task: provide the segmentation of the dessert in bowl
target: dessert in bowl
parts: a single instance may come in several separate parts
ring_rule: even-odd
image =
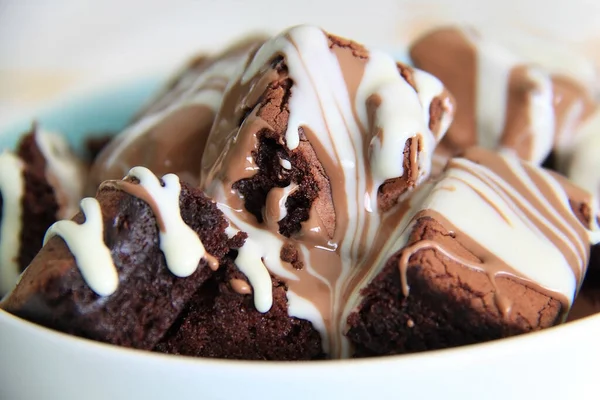
[[[563,108],[577,131],[589,120],[591,95],[574,80],[564,79],[575,100],[563,107],[551,73],[528,67],[525,61],[500,59],[491,66],[499,70],[497,79],[479,82],[501,86],[490,113],[476,113],[457,102],[445,83],[455,84],[460,95],[474,85],[464,79],[438,78],[426,71],[441,65],[452,70],[452,57],[439,63],[436,34],[443,32],[441,47],[453,49],[444,41],[453,36],[460,38],[455,55],[479,49],[463,30],[435,31],[413,45],[413,60],[425,70],[395,62],[391,56],[309,26],[294,27],[260,44],[255,39],[212,58],[194,60],[97,155],[86,183],[97,194],[81,201],[82,213],[49,226],[41,250],[28,266],[15,263],[11,270],[27,267],[1,305],[12,314],[61,331],[117,345],[189,356],[269,360],[312,360],[406,354],[483,342],[551,327],[565,320],[587,271],[591,246],[598,242],[597,196],[541,166],[564,131]],[[59,175],[41,149],[45,136],[35,126],[6,164],[27,188],[27,171],[49,184]],[[326,366],[325,361],[283,367],[305,369],[309,375]],[[60,186],[47,190],[55,209],[64,197]],[[482,351],[483,345],[446,352],[450,356]],[[22,155],[30,142],[39,161],[30,162]],[[31,206],[21,200],[3,203],[26,211]],[[476,120],[473,132],[452,122]],[[420,363],[418,356],[405,356],[401,363]],[[169,357],[142,355],[143,359],[161,362]],[[45,164],[45,172],[36,174],[30,165]],[[419,51],[431,39],[433,50]],[[392,361],[376,360],[379,369]],[[563,161],[580,158],[567,153]],[[550,334],[538,333],[540,342]]]

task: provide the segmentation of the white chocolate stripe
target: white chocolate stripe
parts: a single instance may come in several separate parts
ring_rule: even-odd
[[[559,255],[553,256],[570,270],[564,255],[556,248],[551,240],[538,228],[536,224],[542,224],[560,238],[579,260],[579,268],[584,268],[586,250],[583,243],[578,242],[577,234],[571,226],[558,215],[554,220],[558,225],[549,220],[532,204],[525,199],[522,194],[515,190],[505,181],[493,172],[486,168],[463,159],[458,159],[453,162],[464,165],[472,171],[471,175],[483,178],[484,184],[472,185],[488,195],[488,187],[496,193],[510,193],[509,197],[498,201],[491,201],[498,207],[506,206],[510,211],[506,214],[514,227],[519,226],[519,222],[525,224],[523,228],[529,231],[548,247],[552,247]],[[529,278],[547,288],[559,287],[560,283],[557,278],[555,282],[543,279],[552,277],[552,266],[548,265],[546,270],[540,271],[539,267],[530,260],[519,263],[515,262],[505,262]],[[552,210],[556,214],[554,208],[527,175],[518,161],[515,157],[504,157],[511,169],[538,199],[546,210]],[[562,193],[561,203],[568,214],[572,215],[566,192],[555,182],[550,181],[550,176],[546,182],[552,186],[556,194]],[[494,252],[490,244],[484,245],[499,258],[504,260],[508,251]],[[521,211],[526,209],[535,219],[537,223]],[[570,298],[568,292],[555,290]],[[518,222],[510,217],[511,213],[521,221]],[[544,174],[537,175],[544,180]],[[532,255],[538,256],[536,252],[531,251]],[[529,241],[524,243],[535,243],[535,241]],[[540,260],[540,265],[545,265]]]
[[[415,82],[417,93],[422,105],[422,109],[427,126],[429,126],[430,120],[431,119],[430,110],[431,105],[436,97],[443,95],[444,91],[444,87],[441,81],[431,74],[415,68],[413,71],[413,78]],[[436,136],[436,140],[440,141],[448,129],[453,119],[453,110],[451,110],[451,103],[450,105],[448,99],[446,99],[446,104],[442,104],[448,112],[443,115],[438,132],[431,132]]]
[[[510,73],[512,68],[518,65],[518,59],[505,49],[490,42],[485,42],[479,39],[466,29],[463,34],[468,37],[476,48],[477,61],[476,78],[476,112],[478,140],[478,144],[489,149],[495,149],[500,140],[500,136],[503,131],[505,121],[507,100]]]
[[[554,143],[555,125],[552,82],[550,76],[546,73],[534,68],[527,68],[527,77],[535,84],[535,89],[530,91],[528,100],[529,110],[530,133],[533,137],[531,153],[528,160],[538,165],[542,164],[552,149]]]
[[[78,267],[85,281],[92,290],[101,296],[108,296],[115,292],[118,286],[118,275],[110,251],[104,242],[104,230],[102,214],[99,202],[93,198],[84,198],[80,203],[82,211],[85,217],[85,222],[81,225],[69,220],[58,221],[51,226],[46,233],[44,240],[44,245],[54,236],[62,237],[75,259]]]
[[[0,192],[2,196],[2,213],[0,223],[0,296],[8,292],[13,288],[17,281],[19,276],[18,254],[21,247],[20,241],[22,228],[22,201],[25,183],[23,174],[24,164],[17,156],[7,151],[0,153]]]
[[[127,175],[139,180],[139,186],[148,193],[158,211],[156,218],[162,221],[162,230],[159,229],[159,246],[164,255],[168,269],[177,277],[187,277],[194,273],[202,257],[209,257],[198,235],[181,218],[179,203],[181,187],[178,176],[169,173],[162,178],[164,186],[151,171],[143,167],[133,167]],[[85,216],[85,222],[81,225],[69,220],[58,221],[49,228],[44,239],[44,244],[54,236],[61,236],[72,253],[85,281],[93,291],[102,296],[108,296],[115,292],[118,286],[118,275],[111,256],[110,250],[104,243],[102,214],[99,202],[93,198],[86,198],[81,201],[81,208]]]
[[[493,42],[479,38],[469,30],[465,29],[461,31],[474,47],[477,59],[476,74],[476,108],[475,112],[477,124],[478,145],[490,149],[498,148],[506,121],[510,80],[511,73],[515,67],[524,67],[526,76],[536,88],[528,91],[528,126],[532,140],[532,149],[528,160],[540,165],[550,152],[553,144],[555,125],[552,82],[549,74],[533,66],[525,66],[525,61],[507,49]]]
[[[280,278],[289,281],[296,281],[300,278],[285,268],[279,254],[284,244],[281,236],[275,234],[265,229],[261,229],[245,222],[238,216],[241,210],[235,210],[222,203],[216,204],[229,220],[234,222],[236,228],[248,234],[248,238],[238,253],[235,263],[239,269],[248,279],[253,289],[254,305],[258,311],[264,313],[269,311],[273,302],[270,272]],[[324,327],[323,317],[316,307],[310,306],[312,299],[305,299],[295,293],[291,288],[287,290],[288,307],[288,315],[311,321],[315,327],[322,326],[323,328],[319,330],[322,336],[322,342],[325,350],[329,348],[328,333]],[[306,265],[307,271],[332,289],[328,280],[318,274],[311,266]],[[224,198],[223,186],[219,184],[215,193],[215,198]],[[307,248],[301,245],[300,249],[308,260]]]
[[[537,223],[541,223],[548,229],[553,231],[572,251],[582,264],[586,250],[582,243],[574,243],[577,239],[577,235],[572,226],[557,215],[553,220],[560,225],[557,227],[543,215],[541,211],[532,204],[519,192],[509,185],[506,181],[489,169],[461,158],[453,160],[454,165],[460,165],[469,170],[469,174],[481,181],[479,186],[472,186],[478,190],[482,187],[488,188],[493,191],[501,200],[493,202],[499,208],[507,207],[528,229],[535,232],[541,238],[545,236],[538,228]],[[520,161],[515,157],[507,153],[504,160],[514,174],[528,189],[532,194],[542,205],[544,209],[556,211],[525,171]],[[570,222],[575,218],[572,214],[566,193],[551,177],[544,177],[548,174],[537,173],[538,177],[546,182],[559,197],[564,210],[573,217]],[[503,214],[506,220],[510,225],[514,222],[507,214]],[[527,211],[532,217],[526,215],[523,210]],[[578,252],[573,246],[579,245]]]
[[[160,248],[165,257],[167,266],[172,273],[179,277],[186,277],[195,272],[201,259],[206,256],[206,251],[197,233],[184,222],[181,216],[179,202],[181,187],[179,179],[175,174],[168,174],[162,177],[164,187],[160,182],[158,178],[148,169],[144,167],[135,167],[130,170],[128,176],[136,178],[140,181],[139,185],[147,191],[155,203],[159,214],[155,217],[160,219],[164,225],[163,230],[159,230],[159,238]]]
[[[273,301],[272,292],[272,284],[269,272],[263,263],[269,262],[274,258],[275,254],[266,254],[262,251],[264,243],[258,244],[254,238],[251,238],[246,240],[242,248],[238,250],[238,254],[235,261],[240,271],[248,278],[249,282],[253,289],[254,297],[254,303],[257,310],[262,313],[269,311],[272,306]],[[290,304],[294,304],[291,300]]]
[[[37,145],[43,155],[46,162],[46,174],[48,182],[52,185],[57,185],[54,189],[57,199],[65,199],[67,203],[59,204],[59,209],[57,213],[57,219],[71,219],[78,211],[78,205],[80,200],[83,196],[84,186],[84,166],[71,151],[67,142],[63,137],[58,134],[48,132],[37,127],[34,136]]]
[[[429,121],[429,107],[425,109],[416,91],[399,74],[395,63],[387,55],[371,51],[364,77],[359,88],[355,105],[363,127],[368,126],[366,105],[367,99],[374,94],[381,96],[381,105],[377,108],[375,118],[375,126],[382,128],[383,138],[375,136],[370,143],[371,149],[370,159],[374,191],[371,195],[371,199],[376,201],[377,188],[386,180],[402,176],[404,171],[402,160],[405,143],[411,138],[420,137],[422,141],[422,148],[419,155],[419,168],[420,174],[417,184],[429,175],[431,167],[431,159],[435,145],[435,139],[428,127]],[[424,96],[433,98],[432,94],[426,93]],[[419,82],[426,81],[422,75]],[[422,83],[423,88],[428,86]]]

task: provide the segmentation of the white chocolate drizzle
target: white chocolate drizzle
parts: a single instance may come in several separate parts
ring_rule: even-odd
[[[73,217],[78,211],[78,205],[80,200],[83,196],[85,175],[83,163],[72,153],[66,140],[58,134],[46,131],[37,127],[34,132],[34,137],[37,145],[45,159],[46,163],[46,176],[48,181],[53,187],[59,208],[57,212],[57,219],[68,219]]]
[[[21,246],[20,242],[22,227],[22,200],[24,193],[24,188],[25,184],[23,174],[24,164],[17,156],[7,151],[0,153],[0,193],[2,196],[2,213],[0,223],[0,296],[10,291],[15,285],[20,274],[18,259],[19,250]]]
[[[53,236],[60,236],[63,240],[73,255],[84,280],[92,290],[101,296],[108,296],[116,291],[119,281],[118,275],[109,249],[104,242],[104,228],[101,208],[99,202],[93,198],[85,198],[80,202],[81,209],[85,217],[85,222],[81,225],[69,220],[56,221],[47,231],[44,240],[44,246]]]
[[[429,126],[431,118],[430,109],[432,103],[435,98],[443,94],[445,90],[444,86],[440,80],[434,76],[424,71],[417,69],[413,69],[413,77],[416,85],[417,93],[422,105],[422,110],[424,114],[424,118],[428,126]],[[452,122],[454,113],[453,106],[450,102],[448,97],[445,97],[443,107],[450,112],[443,113],[439,128],[436,132],[432,132],[438,141],[444,136]]]
[[[477,124],[478,144],[486,148],[495,149],[500,140],[506,118],[506,110],[510,72],[519,62],[518,58],[507,50],[493,43],[483,41],[471,32],[467,30],[461,32],[469,39],[476,50],[477,62],[476,69],[476,108],[475,112]]]
[[[248,279],[253,289],[254,297],[254,304],[257,310],[262,313],[269,311],[272,306],[273,301],[272,292],[272,283],[269,271],[265,268],[265,264],[270,262],[272,258],[279,257],[278,247],[274,247],[275,252],[271,251],[266,254],[262,251],[266,243],[258,241],[261,240],[254,237],[247,240],[238,252],[235,262],[239,269]],[[267,243],[271,242],[267,239]]]
[[[279,222],[287,216],[287,211],[286,202],[289,196],[294,192],[297,187],[295,183],[289,183],[291,184],[283,188],[274,188],[267,194],[266,205],[263,210],[263,217],[267,224],[271,223],[272,224]]]
[[[376,109],[373,123],[380,131],[371,139],[369,158],[373,181],[370,209],[376,209],[377,190],[385,180],[403,176],[404,169],[402,161],[405,143],[412,138],[419,141],[420,149],[418,159],[419,166],[417,184],[430,175],[431,169],[431,160],[436,142],[434,135],[429,129],[429,106],[433,98],[442,93],[443,88],[436,84],[439,80],[424,72],[420,72],[419,81],[423,91],[421,95],[398,73],[397,65],[387,54],[375,51],[371,51],[365,72],[357,93],[355,106],[363,127],[369,126],[366,106],[368,98],[374,95],[381,97],[381,104]],[[423,104],[422,100],[429,102]],[[429,86],[424,82],[430,82]]]
[[[156,217],[160,222],[159,236],[160,248],[165,257],[167,266],[172,273],[179,277],[187,277],[195,272],[201,259],[208,255],[197,233],[193,230],[183,221],[180,211],[179,200],[181,189],[181,185],[177,176],[173,174],[168,174],[162,177],[163,185],[151,171],[144,167],[133,167],[127,176],[138,179],[141,187],[148,192],[154,203],[158,213]]]
[[[521,65],[533,88],[528,91],[528,110],[530,129],[530,134],[532,138],[532,149],[528,159],[539,165],[548,155],[552,147],[554,132],[554,116],[552,83],[549,75],[541,70],[531,66],[524,66],[522,60],[508,50],[492,42],[486,41],[476,37],[466,31],[462,32],[469,37],[476,49],[477,59],[477,78],[476,113],[478,137],[478,144],[486,148],[493,149],[497,148],[505,126],[508,103],[508,92],[510,75],[513,69]]]
[[[527,76],[533,84],[533,88],[528,93],[528,98],[527,102],[528,106],[531,135],[533,137],[532,146],[528,160],[538,165],[542,163],[551,151],[554,143],[555,125],[555,120],[553,102],[553,93],[552,82],[548,74],[536,68],[528,68],[526,71]]]
[[[202,258],[206,259],[210,267],[215,269],[219,266],[217,260],[207,253],[198,235],[181,218],[179,200],[181,189],[179,178],[173,174],[168,174],[162,177],[162,183],[151,171],[144,167],[133,167],[127,176],[138,180],[139,184],[127,182],[117,182],[115,186],[133,196],[138,195],[144,201],[149,201],[149,205],[154,212],[159,230],[159,246],[165,257],[167,267],[176,277],[187,277],[195,272]],[[108,296],[116,291],[118,284],[118,276],[110,252],[103,239],[103,225],[101,209],[97,200],[93,198],[86,198],[81,201],[81,208],[86,218],[84,223],[80,225],[68,220],[58,221],[49,228],[44,239],[44,244],[54,236],[62,237],[72,253],[85,281],[92,290],[102,296]],[[107,181],[101,187],[114,184],[114,181]],[[133,186],[137,190],[130,190]]]

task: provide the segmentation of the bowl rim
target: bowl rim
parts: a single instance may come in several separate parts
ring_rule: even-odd
[[[291,368],[306,367],[310,369],[333,366],[338,367],[352,367],[376,363],[390,364],[405,363],[429,363],[434,359],[451,357],[456,360],[473,358],[480,359],[492,357],[494,354],[503,353],[512,348],[522,348],[533,342],[547,341],[555,338],[562,334],[571,334],[585,330],[597,330],[600,334],[600,313],[559,325],[537,331],[485,342],[437,350],[429,350],[415,353],[359,358],[300,361],[244,360],[177,355],[154,352],[149,350],[134,349],[93,340],[66,333],[43,326],[16,316],[0,308],[0,326],[5,333],[10,329],[21,334],[36,335],[40,338],[61,345],[73,345],[85,348],[89,351],[99,351],[108,356],[133,357],[151,362],[168,362],[190,366],[203,367],[236,367],[245,368],[249,366],[266,369],[277,368]]]

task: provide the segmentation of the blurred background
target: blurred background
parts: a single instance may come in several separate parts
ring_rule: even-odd
[[[200,49],[210,51],[249,31],[276,31],[291,25],[306,22],[318,24],[335,33],[402,53],[402,45],[428,26],[450,20],[473,23],[494,31],[501,37],[508,23],[512,30],[520,30],[566,44],[569,48],[586,53],[600,63],[600,35],[600,27],[595,16],[600,15],[600,2],[592,0],[546,2],[537,0],[507,0],[490,5],[487,1],[471,0],[451,1],[347,0],[342,8],[324,0],[279,1],[267,0],[113,0],[109,1],[83,0],[0,0],[0,120],[48,102],[57,96],[151,74],[163,74]],[[363,22],[374,19],[380,22],[380,30],[367,29]],[[509,9],[510,21],[496,19],[501,9]]]

